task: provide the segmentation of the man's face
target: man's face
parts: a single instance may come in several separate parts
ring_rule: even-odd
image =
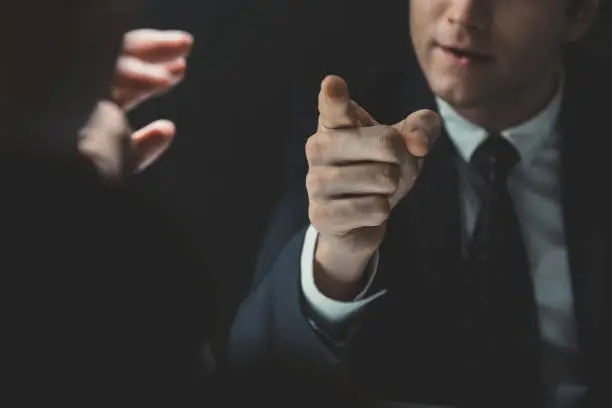
[[[586,4],[592,6],[584,12],[570,15],[568,11],[570,0],[410,0],[411,36],[418,60],[434,93],[456,107],[467,109],[475,108],[490,101],[507,97],[518,90],[523,89],[552,71],[560,56],[560,49],[567,41],[576,39],[584,33],[596,8],[597,0],[587,0]]]
[[[10,0],[13,2],[0,19],[3,31],[8,29],[8,35],[0,36],[3,48],[11,57],[0,68],[0,83],[3,89],[0,97],[6,117],[2,123],[12,122],[14,132],[11,136],[5,132],[1,137],[14,137],[13,142],[38,145],[45,149],[62,149],[76,146],[77,131],[86,121],[97,101],[108,93],[111,80],[123,35],[129,28],[130,17],[136,0],[68,0],[61,2],[50,1]]]

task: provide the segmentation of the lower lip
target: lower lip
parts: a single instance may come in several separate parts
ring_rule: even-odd
[[[445,57],[449,58],[452,63],[457,66],[466,68],[476,63],[480,63],[488,61],[490,59],[485,57],[481,58],[476,58],[464,56],[460,56],[449,50],[441,47],[439,49]]]

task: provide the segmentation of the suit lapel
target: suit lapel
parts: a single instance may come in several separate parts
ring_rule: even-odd
[[[407,251],[418,257],[419,275],[425,280],[430,293],[432,307],[450,304],[448,297],[454,295],[452,288],[456,282],[456,265],[460,265],[461,247],[461,219],[455,147],[444,130],[425,160],[419,179],[413,189],[394,211],[389,227],[388,242],[397,245],[396,251],[399,256],[406,256]],[[399,121],[412,112],[422,109],[429,109],[437,111],[437,106],[424,78],[420,72],[406,75],[396,82],[400,97],[395,104],[401,108],[394,121]],[[404,288],[410,282],[397,282],[387,288]],[[440,310],[441,315],[447,315],[448,310]],[[409,242],[400,237],[410,236]],[[398,278],[407,274],[397,274]],[[415,245],[408,249],[406,245]]]
[[[436,287],[444,282],[440,273],[449,269],[455,270],[459,263],[461,251],[460,208],[455,146],[444,131],[426,159],[420,176],[414,188],[392,213],[386,241],[388,251],[406,257],[406,250],[419,255],[419,274],[431,279],[430,284]],[[374,80],[368,82],[368,87],[360,88],[364,96],[363,102],[357,99],[381,123],[390,124],[398,122],[413,112],[422,109],[429,109],[437,111],[437,106],[424,78],[420,70],[410,73],[393,73],[379,76]],[[403,292],[405,287],[399,282],[387,282],[387,279],[398,279],[406,274],[394,273],[377,280],[387,288],[397,288]],[[381,271],[398,269],[396,266],[388,268],[380,267]],[[381,257],[381,263],[394,257]],[[409,245],[417,245],[417,248],[408,248]]]
[[[456,341],[463,330],[459,307],[452,309],[447,305],[460,306],[460,273],[456,270],[461,263],[461,218],[455,148],[448,136],[443,134],[427,157],[420,177],[414,189],[393,212],[385,241],[381,249],[381,261],[377,282],[390,292],[374,304],[376,311],[364,326],[375,336],[364,333],[362,346],[380,351],[361,367],[373,374],[394,366],[405,374],[393,385],[388,376],[367,376],[374,390],[383,391],[389,396],[402,394],[423,395],[423,400],[435,401],[437,396],[458,393],[463,379],[459,373],[449,372],[448,367],[462,368],[460,342]],[[605,178],[594,189],[587,181],[599,182],[598,177],[606,177],[609,161],[601,144],[605,139],[604,104],[598,110],[584,101],[585,93],[597,88],[597,83],[589,86],[584,83],[584,75],[577,77],[569,67],[566,76],[566,91],[561,123],[563,131],[561,172],[564,219],[579,330],[579,343],[584,362],[586,381],[599,389],[594,395],[601,395],[604,375],[595,376],[596,372],[604,372],[604,275],[609,272],[612,248],[609,213],[612,206]],[[394,123],[415,110],[426,108],[435,109],[435,103],[420,72],[407,75],[391,74],[370,82],[355,98],[382,123]],[[380,316],[389,315],[392,321],[397,312],[420,328],[408,334],[415,350],[406,350],[406,340],[393,327],[381,321]],[[412,368],[407,374],[404,361],[411,361]],[[384,344],[374,345],[377,339],[384,338]],[[408,390],[406,384],[413,384],[415,388]],[[410,288],[419,288],[419,294]]]
[[[603,174],[609,174],[609,159],[604,157],[607,152],[603,149],[602,142],[607,137],[602,133],[608,128],[604,122],[606,113],[596,105],[587,103],[592,95],[587,96],[584,92],[593,92],[597,84],[584,84],[584,75],[577,75],[570,65],[567,69],[565,98],[561,118],[562,134],[562,162],[561,166],[562,200],[567,244],[572,275],[579,343],[586,376],[591,385],[599,381],[593,378],[603,360],[604,284],[604,275],[609,272],[610,253],[612,249],[609,225],[607,221],[610,209],[608,181]]]
[[[588,79],[594,83],[585,83],[585,75],[569,62],[582,59],[573,57],[566,65],[566,88],[561,117],[562,137],[561,156],[562,203],[569,259],[572,275],[580,349],[585,359],[586,374],[602,360],[601,353],[605,315],[604,292],[604,275],[610,272],[612,245],[610,218],[611,201],[609,197],[612,192],[605,180],[595,188],[588,181],[595,181],[609,173],[609,159],[603,145],[608,135],[601,134],[609,128],[605,122],[608,117],[604,104],[595,105],[587,102],[596,99],[590,94],[594,89],[603,88],[598,82],[601,75],[591,75]],[[456,277],[440,272],[455,270],[461,263],[461,219],[457,172],[455,164],[456,152],[452,141],[443,133],[428,157],[418,182],[413,190],[394,211],[387,240],[393,247],[388,250],[405,257],[409,244],[405,238],[409,230],[411,235],[410,244],[417,243],[421,275],[427,279],[431,288],[457,284]],[[372,109],[383,117],[382,123],[394,123],[415,110],[426,108],[436,110],[436,105],[419,70],[409,75],[389,75],[373,85]],[[394,281],[405,276],[395,273],[380,280],[381,284],[388,288],[403,288],[402,282]],[[453,295],[447,291],[435,291],[442,296]],[[390,265],[380,270],[393,270],[398,268]],[[390,262],[399,262],[399,258],[389,257]]]
[[[462,367],[461,363],[452,361],[461,357],[456,347],[460,320],[456,318],[457,304],[453,299],[459,295],[456,285],[461,274],[457,273],[461,252],[460,207],[454,146],[446,134],[442,134],[426,159],[419,179],[411,192],[393,211],[381,252],[379,271],[375,283],[389,292],[373,305],[376,311],[364,325],[369,332],[364,334],[362,347],[371,349],[378,339],[384,338],[384,344],[374,346],[380,351],[372,355],[372,359],[362,359],[362,370],[371,373],[394,369],[400,370],[405,374],[397,377],[397,383],[393,383],[388,376],[368,376],[367,382],[373,389],[389,397],[404,398],[411,394],[431,403],[445,403],[441,398],[455,394],[453,390],[461,384],[449,367]],[[436,104],[421,75],[389,74],[373,82],[367,97],[354,96],[381,123],[396,123],[412,112],[425,108],[436,110]],[[396,324],[384,321],[380,316],[392,316],[398,314],[418,330],[398,332]],[[405,361],[411,361],[413,366],[406,372]],[[410,349],[404,346],[411,343]],[[376,333],[373,337],[368,333]]]

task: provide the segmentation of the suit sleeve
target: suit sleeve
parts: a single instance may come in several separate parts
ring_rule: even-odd
[[[320,364],[337,362],[337,357],[334,352],[314,329],[312,323],[305,314],[305,305],[300,282],[300,263],[306,228],[308,224],[305,214],[304,193],[297,188],[292,188],[285,196],[268,231],[258,261],[258,265],[249,296],[240,307],[230,335],[229,356],[231,365],[238,368],[263,363],[279,362],[291,356],[291,363],[309,366],[316,360]]]
[[[301,287],[309,314],[329,327],[341,328],[359,314],[373,301],[384,294],[387,290],[372,291],[372,286],[375,279],[378,267],[379,253],[375,253],[364,271],[364,281],[361,292],[351,301],[338,301],[328,297],[320,291],[315,281],[314,272],[314,258],[319,234],[311,224],[306,231],[301,257],[300,273],[301,277]]]
[[[286,151],[287,187],[284,195],[270,224],[260,252],[250,293],[240,308],[231,331],[229,349],[229,363],[235,367],[241,367],[281,360],[283,364],[303,366],[310,368],[333,370],[341,363],[343,352],[361,310],[382,293],[368,297],[365,293],[354,302],[340,304],[324,297],[316,288],[312,279],[312,265],[303,264],[312,261],[317,232],[308,224],[308,199],[304,181],[307,171],[304,147],[307,137],[316,130],[316,98],[310,115],[296,118],[298,139],[289,140]],[[372,271],[372,278],[376,269],[373,264]],[[309,111],[297,109],[303,113]]]

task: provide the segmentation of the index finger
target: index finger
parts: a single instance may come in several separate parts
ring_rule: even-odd
[[[333,75],[329,75],[322,81],[318,99],[319,121],[319,130],[325,129],[329,130],[356,127],[374,126],[378,124],[367,111],[360,106],[351,99],[346,82],[340,77]]]
[[[193,44],[193,38],[189,33],[176,30],[167,30],[139,29],[128,32],[124,37],[123,46],[123,53],[127,55],[135,57],[151,63],[157,63],[170,62],[180,58],[186,57],[190,51]]]

